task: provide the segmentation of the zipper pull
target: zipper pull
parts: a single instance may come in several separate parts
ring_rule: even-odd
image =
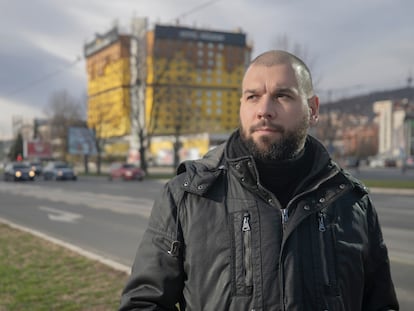
[[[249,221],[250,215],[246,213],[245,215],[244,213],[243,221],[242,230],[243,232],[250,231],[251,229]]]
[[[170,249],[167,253],[171,256],[173,257],[177,257],[179,253],[180,244],[182,244],[177,240],[175,240],[171,242]]]
[[[281,210],[282,214],[282,221],[283,229],[285,229],[288,221],[289,220],[288,209],[286,208]]]
[[[318,219],[319,225],[319,231],[321,232],[325,232],[326,230],[325,221],[324,223],[325,215],[325,214],[321,212],[319,212],[319,221]]]

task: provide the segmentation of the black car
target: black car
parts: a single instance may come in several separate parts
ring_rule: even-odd
[[[32,162],[28,162],[28,164],[31,168],[35,172],[36,176],[40,176],[41,175],[43,170],[43,166],[41,162],[33,161]]]
[[[46,165],[43,169],[43,173],[42,173],[44,181],[45,180],[77,180],[77,175],[73,167],[69,164],[65,162],[62,162],[59,161],[55,162],[51,162]]]
[[[28,180],[33,181],[35,177],[35,173],[28,164],[21,162],[11,162],[6,165],[4,169],[4,180],[7,181],[26,181]]]

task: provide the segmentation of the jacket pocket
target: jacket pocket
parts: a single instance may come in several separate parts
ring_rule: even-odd
[[[251,295],[253,288],[253,274],[252,251],[252,238],[251,215],[247,212],[238,212],[233,215],[233,258],[232,262],[234,274],[234,278],[233,281],[235,285],[234,288],[236,295]]]
[[[330,296],[339,296],[339,290],[337,280],[337,271],[336,248],[336,241],[335,232],[333,228],[332,224],[329,223],[329,216],[322,211],[318,213],[318,220],[319,242],[320,246],[321,266],[322,275],[325,295]]]

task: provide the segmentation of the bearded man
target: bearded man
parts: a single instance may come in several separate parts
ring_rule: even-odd
[[[240,111],[240,126],[225,143],[209,152],[203,159],[185,162],[180,165],[177,176],[167,183],[160,198],[155,202],[146,232],[138,249],[130,278],[123,291],[119,310],[226,310],[290,310],[294,311],[319,310],[399,310],[390,271],[389,259],[376,212],[366,188],[333,161],[322,144],[308,134],[309,127],[317,123],[319,111],[319,98],[314,94],[310,71],[300,59],[286,51],[268,51],[255,58],[249,66],[243,78]]]

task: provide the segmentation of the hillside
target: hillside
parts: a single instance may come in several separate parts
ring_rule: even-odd
[[[340,111],[344,113],[351,114],[359,114],[369,116],[370,118],[374,117],[374,113],[372,108],[374,102],[384,100],[400,100],[405,98],[411,101],[414,101],[414,87],[407,87],[400,89],[383,91],[375,92],[368,94],[354,97],[346,98],[336,101],[328,103],[322,104],[321,103],[320,110],[321,115],[330,111]]]

